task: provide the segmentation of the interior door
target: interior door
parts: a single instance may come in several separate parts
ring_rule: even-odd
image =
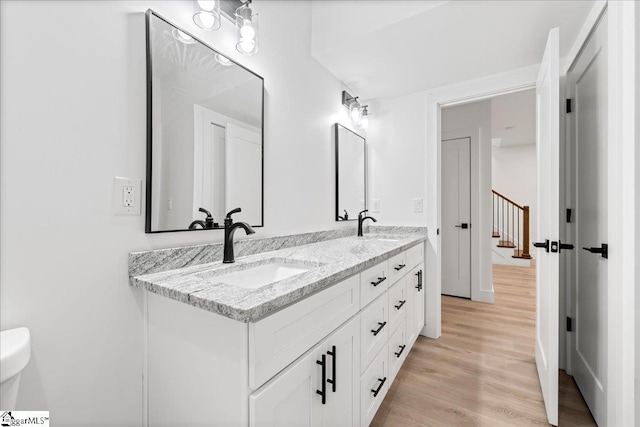
[[[470,223],[471,211],[470,207],[471,193],[470,170],[471,166],[470,159],[471,138],[462,138],[442,141],[442,172],[443,182],[442,205],[442,294],[467,298],[471,298],[471,242]]]
[[[607,16],[605,12],[591,35],[568,76],[572,101],[571,124],[571,133],[576,154],[576,242],[579,249],[576,255],[576,279],[573,310],[575,322],[575,334],[571,349],[572,364],[574,378],[597,423],[604,426],[606,420],[607,332],[606,324],[607,312],[607,259],[601,251],[607,240],[607,106]]]
[[[550,251],[551,241],[559,242],[560,230],[559,220],[560,212],[560,152],[559,139],[560,135],[559,122],[560,117],[559,60],[559,29],[555,28],[550,31],[537,79],[536,89],[537,109],[536,119],[537,129],[537,188],[538,220],[537,241],[534,245],[538,247],[536,267],[536,314],[535,359],[549,424],[558,425],[558,375],[559,343],[559,254]]]

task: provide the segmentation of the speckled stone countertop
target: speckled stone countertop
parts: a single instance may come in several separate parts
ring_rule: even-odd
[[[426,228],[414,227],[371,227],[372,233],[361,236],[344,237],[236,258],[235,264],[224,264],[220,261],[200,264],[166,271],[130,276],[130,285],[203,309],[243,322],[253,322],[355,274],[413,246],[426,240]],[[276,263],[308,268],[308,270],[298,274],[255,289],[246,288],[225,283],[216,277],[262,265]]]

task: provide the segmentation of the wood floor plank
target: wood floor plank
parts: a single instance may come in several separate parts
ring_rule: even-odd
[[[495,304],[486,304],[453,297],[442,296],[442,337],[436,340],[419,337],[383,402],[371,425],[391,427],[410,426],[547,426],[545,409],[534,360],[535,306],[535,263],[530,267],[493,265],[493,275],[495,294]],[[560,371],[559,426],[596,426],[572,378]]]

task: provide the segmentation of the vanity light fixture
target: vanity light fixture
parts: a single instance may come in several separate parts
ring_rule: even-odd
[[[368,127],[369,122],[368,117],[372,113],[369,113],[368,109],[368,105],[364,105],[362,108],[362,118],[360,124],[362,128],[366,130]]]
[[[363,117],[363,108],[359,102],[357,96],[353,96],[346,91],[342,91],[342,104],[347,108],[349,113],[349,117],[353,125],[359,125]]]
[[[252,0],[246,0],[243,5],[237,8],[235,13],[238,38],[236,49],[244,55],[250,56],[256,54],[258,51],[258,14],[250,7]]]
[[[174,38],[175,39],[180,42],[188,45],[196,43],[196,39],[195,41],[191,36],[176,28],[174,28],[171,33]]]
[[[216,53],[215,58],[218,63],[226,67],[234,65],[233,64],[233,62],[231,61],[226,57],[218,53]]]
[[[221,25],[220,4],[220,0],[193,0],[193,20],[196,25],[203,30],[212,31],[218,30]]]

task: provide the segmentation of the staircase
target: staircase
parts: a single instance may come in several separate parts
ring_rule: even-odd
[[[501,258],[506,258],[504,253],[513,250],[512,258],[516,259],[529,260],[532,258],[529,252],[530,241],[529,232],[529,206],[521,206],[498,192],[492,189],[493,225],[492,238],[498,239],[496,247],[500,249],[494,250],[494,263],[507,263],[497,261]]]

